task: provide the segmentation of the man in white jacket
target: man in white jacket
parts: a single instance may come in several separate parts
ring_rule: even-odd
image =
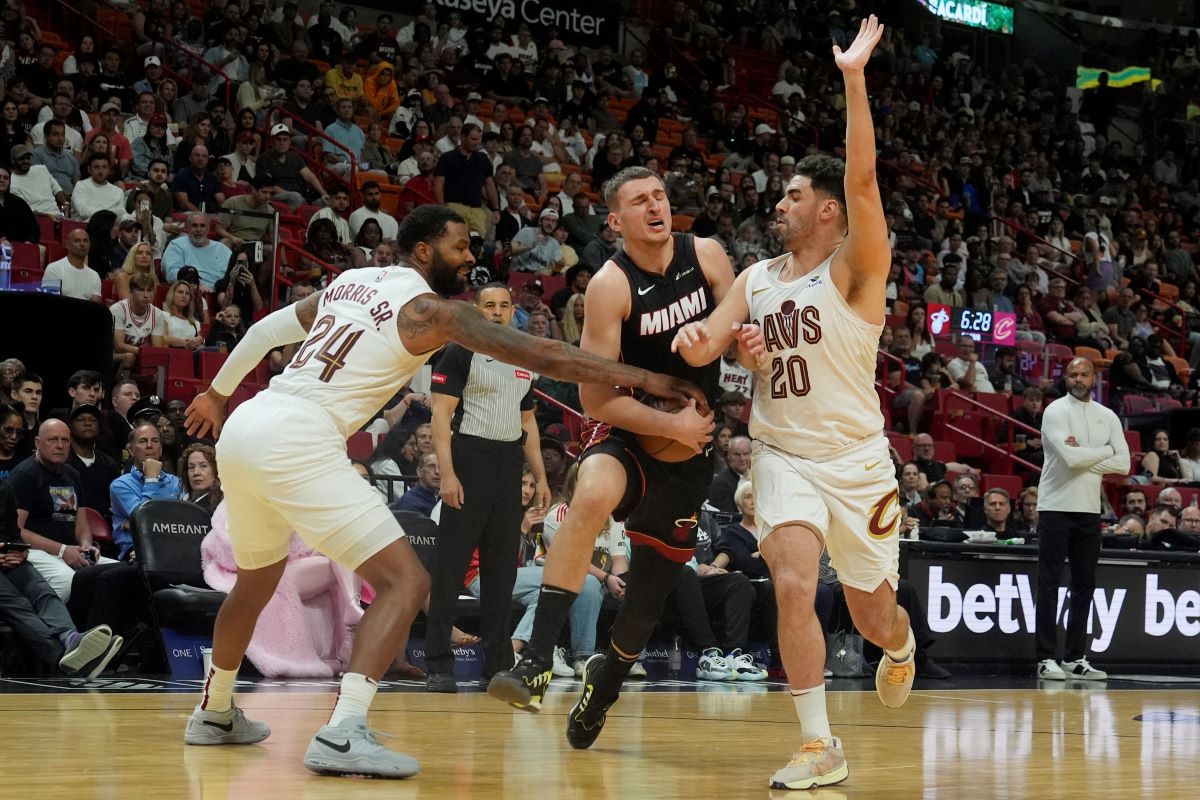
[[[1095,584],[1095,573],[1101,547],[1100,515],[1102,475],[1128,473],[1131,458],[1120,420],[1113,411],[1090,398],[1095,379],[1093,364],[1085,358],[1074,358],[1067,367],[1066,380],[1069,395],[1056,400],[1044,410],[1042,430],[1045,461],[1038,492],[1038,529],[1039,557],[1036,610],[1036,652],[1038,678],[1049,680],[1106,680],[1108,674],[1088,664],[1086,638]],[[1059,580],[1068,557],[1070,573],[1070,600],[1063,664],[1056,662],[1058,624],[1057,613]]]

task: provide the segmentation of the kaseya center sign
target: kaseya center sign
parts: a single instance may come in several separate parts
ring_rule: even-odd
[[[613,2],[590,2],[586,0],[434,0],[435,6],[462,13],[469,25],[486,24],[498,16],[508,21],[507,32],[515,34],[517,24],[528,23],[536,37],[555,27],[563,39],[594,46],[605,44],[616,47],[618,42],[620,4]]]

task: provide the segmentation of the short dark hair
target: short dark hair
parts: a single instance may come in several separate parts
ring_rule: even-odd
[[[275,185],[269,178],[262,173],[258,173],[251,179],[250,184],[255,190]]]
[[[447,225],[452,223],[465,224],[464,218],[456,212],[446,207],[432,204],[418,206],[405,217],[399,227],[396,242],[399,255],[410,255],[420,242],[432,243],[446,235]]]
[[[1149,512],[1153,515],[1165,512],[1169,514],[1173,520],[1178,521],[1179,517],[1179,512],[1172,506],[1161,503],[1156,503],[1151,512]]]
[[[72,374],[68,381],[68,389],[76,389],[82,386],[90,387],[102,384],[102,376],[100,372],[93,370],[83,370],[79,370]]]
[[[13,378],[11,385],[12,389],[17,390],[25,383],[36,383],[40,385],[44,385],[44,381],[38,374],[26,371],[19,374]]]
[[[361,188],[364,193],[371,190],[379,190],[380,186],[378,182],[373,180],[363,182]]]
[[[49,135],[54,128],[62,128],[65,132],[66,124],[61,120],[53,118],[44,123],[43,128],[44,135]]]
[[[478,288],[476,292],[476,305],[485,291],[496,289],[504,290],[511,298],[512,293],[512,289],[505,283],[497,281],[491,281]]]
[[[467,123],[462,126],[461,131],[461,135],[465,136],[469,135],[472,131],[477,130],[483,130],[480,126],[474,123]]]
[[[845,180],[845,162],[835,157],[823,154],[805,156],[796,165],[795,174],[809,178],[813,189],[835,199],[845,215],[846,201],[844,184]]]
[[[642,166],[630,166],[619,171],[606,181],[603,185],[602,192],[607,206],[614,211],[617,207],[615,200],[620,189],[628,182],[649,178],[653,178],[662,183],[661,177],[656,173]]]
[[[161,163],[165,167],[166,167],[169,173],[171,168],[171,164],[165,159],[161,158],[152,158],[149,162],[147,168],[147,172],[157,164]]]
[[[94,153],[88,158],[85,166],[89,169],[92,164],[98,161],[104,161],[108,163],[112,163],[110,157],[107,153],[97,152]]]
[[[136,439],[138,431],[145,427],[150,427],[154,429],[157,434],[158,430],[157,422],[146,418],[140,418],[133,421],[131,429],[127,439],[127,444],[132,444]]]

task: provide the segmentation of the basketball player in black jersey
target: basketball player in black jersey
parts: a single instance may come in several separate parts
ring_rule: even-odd
[[[488,692],[522,710],[538,711],[549,680],[552,651],[573,602],[583,585],[596,537],[610,515],[624,521],[633,553],[626,578],[608,574],[605,588],[617,594],[624,588],[624,600],[612,629],[608,653],[592,656],[585,666],[583,696],[568,715],[567,739],[574,748],[589,748],[603,728],[606,711],[617,698],[621,685],[659,620],[665,597],[675,584],[677,572],[692,557],[696,541],[697,515],[712,479],[712,410],[692,403],[675,414],[649,407],[618,386],[580,385],[580,397],[587,415],[598,422],[586,430],[576,492],[547,558],[532,636],[517,667],[493,676]],[[732,267],[722,247],[712,240],[671,232],[671,212],[661,178],[643,167],[630,167],[619,172],[604,185],[609,225],[623,237],[625,247],[592,278],[585,297],[585,324],[579,347],[585,351],[691,380],[711,397],[716,396],[719,373],[715,363],[694,368],[669,349],[675,331],[688,322],[708,315],[733,283]],[[666,464],[647,455],[637,443],[638,434],[670,437],[690,447],[696,455],[682,462]],[[756,327],[748,326],[738,335],[748,353],[762,346]]]

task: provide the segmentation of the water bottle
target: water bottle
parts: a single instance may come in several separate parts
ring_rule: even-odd
[[[668,672],[673,675],[677,675],[680,672],[682,663],[682,656],[681,637],[677,635],[673,638],[671,649],[668,655]]]
[[[0,239],[0,290],[10,290],[12,285],[12,266],[13,248],[11,242],[5,238]]]

